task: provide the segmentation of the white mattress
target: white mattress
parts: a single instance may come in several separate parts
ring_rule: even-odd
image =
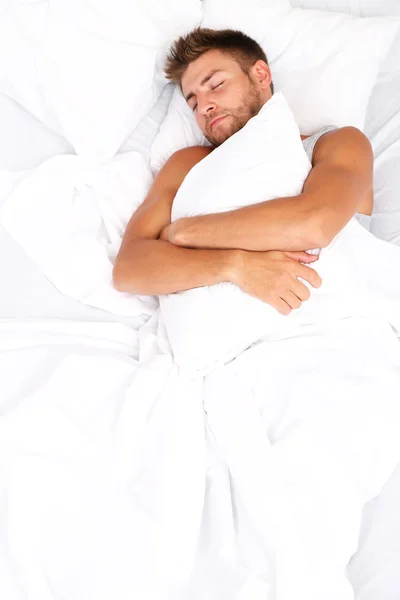
[[[350,564],[349,576],[357,592],[357,600],[400,600],[400,514],[398,508],[400,504],[400,464],[381,494],[366,506],[360,539],[360,547]],[[386,75],[388,69],[392,73],[394,64],[400,64],[400,35],[394,51],[389,58],[380,78],[380,87],[376,89],[370,102],[366,130],[373,143],[376,158],[375,179],[376,212],[372,224],[372,231],[382,237],[400,243],[399,229],[400,205],[398,194],[400,187],[400,119],[398,93],[400,81]],[[53,286],[13,239],[0,227],[0,278],[1,284],[0,305],[0,319],[26,319],[43,318],[71,320],[129,322],[129,320],[82,304],[63,295]],[[0,168],[16,171],[32,168],[47,158],[62,153],[72,153],[72,148],[66,141],[48,130],[34,118],[8,98],[0,95],[0,117],[2,134],[0,138]],[[165,113],[172,90],[169,86],[156,106],[121,148],[121,152],[137,149],[146,155]],[[323,2],[319,0],[296,1],[292,4],[309,8],[325,8],[371,14],[400,14],[400,2],[393,0],[386,2],[379,0],[359,3],[349,0]],[[388,211],[396,218],[387,220]]]

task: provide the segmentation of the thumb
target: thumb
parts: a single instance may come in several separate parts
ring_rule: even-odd
[[[319,259],[318,255],[316,255],[310,254],[304,251],[296,251],[292,252],[286,252],[287,256],[299,262],[306,263],[310,263],[314,262]]]

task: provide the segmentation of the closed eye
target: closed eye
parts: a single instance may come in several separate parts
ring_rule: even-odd
[[[213,90],[214,90],[219,87],[224,83],[226,82],[223,81],[219,83],[211,88]],[[192,109],[193,113],[195,111],[197,107],[197,103],[193,105]]]

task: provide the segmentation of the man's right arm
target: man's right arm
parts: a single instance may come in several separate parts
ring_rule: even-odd
[[[234,268],[236,250],[200,250],[181,248],[163,240],[151,239],[141,239],[132,243],[120,257],[114,268],[114,286],[120,291],[136,294],[146,294],[155,295],[172,293],[198,287],[210,285],[215,283],[232,281],[232,272]]]
[[[201,147],[193,147],[176,152],[167,162],[156,177],[146,198],[133,215],[128,224],[113,270],[113,283],[117,290],[125,292],[154,295],[171,293],[231,280],[238,251],[234,250],[198,250],[179,247],[167,241],[158,239],[162,229],[171,222],[171,209],[173,200],[183,180],[192,167],[204,157],[205,149]]]

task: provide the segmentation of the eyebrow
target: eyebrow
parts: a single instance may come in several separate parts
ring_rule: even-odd
[[[222,71],[221,69],[214,69],[216,70],[212,70],[208,75],[206,75],[200,83],[200,87],[204,85],[208,82],[215,73]],[[186,102],[190,102],[189,101],[195,94],[192,92],[190,92],[185,98]]]

